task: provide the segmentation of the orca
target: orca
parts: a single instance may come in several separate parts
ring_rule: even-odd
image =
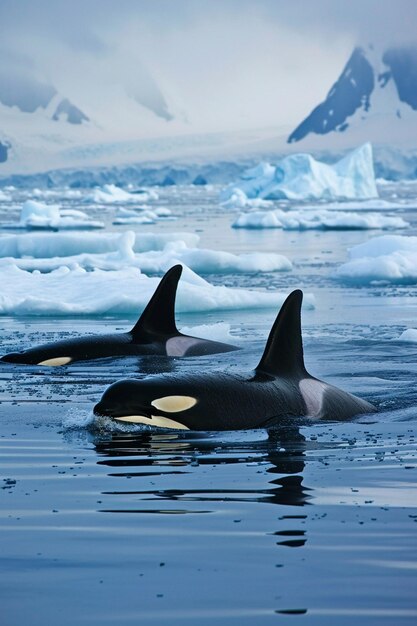
[[[264,428],[281,424],[296,417],[335,420],[347,420],[359,414],[375,412],[377,408],[363,400],[315,378],[307,372],[304,363],[301,327],[301,307],[303,294],[299,289],[291,293],[284,303],[273,325],[262,357],[256,369],[247,376],[219,372],[209,373],[160,375],[141,380],[129,379],[116,382],[105,391],[100,401],[94,408],[95,415],[107,417],[122,423],[144,424],[153,427],[198,431],[213,431]]]
[[[175,303],[177,287],[182,271],[182,265],[174,265],[162,278],[156,290],[136,324],[130,331],[123,333],[83,336],[46,344],[17,353],[11,353],[3,356],[0,360],[5,362],[53,366],[68,365],[76,361],[113,357],[151,355],[164,355],[170,357],[198,356],[226,352],[239,349],[232,345],[185,335],[178,331],[175,321]]]

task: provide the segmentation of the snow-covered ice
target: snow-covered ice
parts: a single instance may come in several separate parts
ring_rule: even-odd
[[[261,163],[256,167],[245,171],[237,182],[230,185],[221,193],[220,201],[229,203],[234,195],[239,206],[244,206],[244,197],[251,199],[256,198],[271,200],[283,199],[298,200],[312,200],[363,199],[378,197],[373,166],[372,147],[368,142],[333,165],[329,165],[318,161],[308,154],[295,154],[284,157],[275,166],[268,163]]]
[[[86,196],[85,201],[100,204],[127,203],[135,203],[146,202],[150,199],[157,199],[159,195],[154,191],[141,191],[137,193],[130,193],[113,184],[105,184],[103,187],[94,189],[92,193]]]
[[[73,256],[85,253],[101,254],[118,251],[127,233],[105,233],[35,233],[11,234],[0,236],[0,257],[8,257],[21,258],[26,257],[41,258],[64,257]],[[163,250],[168,243],[175,241],[181,241],[190,247],[197,247],[199,240],[199,234],[183,232],[161,233],[136,233],[128,231],[134,238],[133,251],[139,253],[143,252]]]
[[[284,230],[308,230],[312,229],[333,230],[365,230],[372,229],[393,230],[406,228],[409,224],[402,217],[387,216],[376,213],[337,212],[324,209],[314,210],[286,211],[277,209],[269,211],[255,211],[247,213],[241,213],[232,224],[232,228],[259,229],[280,228]]]
[[[7,193],[0,189],[0,202],[6,202],[11,201],[11,196]]]
[[[163,207],[150,209],[148,206],[145,211],[143,207],[135,207],[135,210],[131,209],[126,209],[120,206],[113,221],[113,225],[134,225],[153,224],[160,220],[174,220],[177,218],[173,216],[171,210]]]
[[[139,269],[132,267],[110,272],[99,270],[87,271],[79,267],[72,268],[62,267],[49,273],[28,272],[13,265],[2,267],[2,289],[0,295],[0,315],[86,315],[90,314],[101,315],[138,314],[145,306],[159,283],[159,279],[146,277]],[[287,294],[274,291],[255,291],[214,286],[199,277],[194,281],[192,272],[188,271],[180,282],[178,292],[176,311],[181,312],[227,310],[236,310],[244,308],[277,308],[281,306]],[[305,294],[304,303],[307,308],[314,308],[314,297],[310,294]]]
[[[382,211],[397,211],[400,209],[417,209],[417,200],[413,201],[407,200],[399,200],[395,202],[390,201],[379,198],[374,198],[374,199],[349,201],[327,202],[311,204],[302,204],[302,210],[320,210],[324,209],[330,211],[353,211],[357,212]]]
[[[22,207],[19,222],[0,225],[2,229],[53,230],[88,230],[105,228],[101,221],[91,220],[85,212],[73,209],[61,209],[59,205],[55,204],[46,204],[32,200],[27,200]]]
[[[285,256],[272,253],[253,253],[236,255],[231,253],[206,249],[188,248],[185,241],[179,241],[167,243],[164,249],[135,253],[135,234],[131,231],[127,231],[118,238],[118,250],[101,254],[83,253],[66,257],[62,256],[43,258],[24,258],[4,257],[0,259],[0,266],[2,270],[10,264],[29,271],[38,270],[44,272],[49,272],[64,266],[71,268],[80,267],[88,270],[97,269],[110,271],[128,267],[135,267],[147,273],[162,273],[176,263],[181,263],[201,274],[228,273],[242,273],[288,271],[292,270],[292,264]]]
[[[386,235],[369,240],[354,247],[349,250],[350,260],[339,267],[335,273],[335,277],[347,282],[359,284],[367,284],[375,282],[383,282],[397,284],[413,284],[417,282],[417,236]]]
[[[417,343],[417,329],[415,329],[409,328],[403,332],[397,340],[399,341],[411,343]]]
[[[191,327],[183,326],[180,329],[183,334],[221,342],[230,343],[236,343],[240,338],[230,333],[231,327],[229,323],[221,322],[214,324],[203,324]]]

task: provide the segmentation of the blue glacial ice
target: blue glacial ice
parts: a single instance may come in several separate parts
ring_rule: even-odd
[[[397,341],[405,342],[410,343],[416,343],[417,345],[417,329],[415,329],[409,328],[402,332],[402,334],[398,337]]]
[[[131,193],[113,184],[106,184],[100,188],[96,188],[89,194],[85,197],[84,201],[89,203],[106,204],[130,203],[145,202],[151,199],[157,199],[158,197],[155,191],[143,191],[136,193]]]
[[[105,271],[98,269],[87,271],[79,266],[71,267],[63,266],[51,272],[45,273],[24,271],[13,264],[8,264],[1,268],[2,280],[2,291],[0,295],[0,314],[20,316],[33,315],[37,316],[64,315],[137,315],[146,305],[159,282],[158,278],[148,277],[134,266],[112,271]],[[260,291],[214,286],[187,269],[179,286],[176,311],[183,312],[275,308],[281,306],[287,294],[275,291]],[[314,297],[310,294],[305,294],[304,304],[306,308],[314,308]]]
[[[284,157],[274,165],[267,163],[262,163],[255,167],[245,171],[237,182],[230,185],[221,193],[220,199],[221,203],[233,203],[234,197],[241,207],[245,197],[249,199],[278,200],[282,199],[297,200],[316,200],[361,199],[374,198],[378,196],[374,174],[372,148],[371,144],[367,143],[349,154],[332,166],[318,161],[308,154],[295,154]]]
[[[55,257],[65,257],[77,255],[84,253],[101,254],[118,251],[126,240],[126,233],[104,233],[34,233],[10,234],[0,237],[0,257],[12,257],[17,258],[30,257],[44,259]],[[188,232],[154,233],[135,233],[131,231],[126,231],[132,233],[133,239],[132,247],[134,252],[139,253],[151,251],[162,251],[168,243],[175,241],[182,241],[189,247],[197,247],[199,240],[199,235]]]
[[[0,228],[16,230],[24,229],[29,230],[91,230],[104,228],[104,223],[99,221],[90,219],[85,212],[74,209],[61,209],[59,205],[55,204],[46,204],[32,200],[28,200],[22,205],[19,222],[2,224]]]
[[[70,268],[82,268],[88,270],[97,269],[109,271],[119,270],[126,267],[135,267],[146,273],[162,273],[175,264],[180,263],[201,274],[242,273],[289,271],[293,268],[287,257],[274,253],[266,253],[258,252],[237,255],[229,252],[195,248],[189,248],[186,242],[181,240],[168,242],[162,250],[151,250],[139,253],[135,253],[135,232],[127,231],[117,239],[117,249],[111,252],[93,253],[82,253],[65,256],[61,252],[55,256],[43,258],[34,258],[6,256],[0,259],[0,266],[2,271],[9,266],[13,265],[23,270],[34,271],[50,272],[64,266]]]
[[[338,267],[335,273],[335,278],[354,284],[386,283],[391,284],[417,284],[417,236],[385,235],[368,241],[353,247],[349,251],[349,261]]]
[[[325,209],[309,210],[296,210],[284,211],[280,209],[266,211],[254,211],[240,214],[232,223],[232,228],[255,229],[265,229],[276,228],[286,230],[369,230],[374,229],[389,230],[404,229],[410,225],[401,217],[381,215],[377,213],[365,213],[334,211]]]

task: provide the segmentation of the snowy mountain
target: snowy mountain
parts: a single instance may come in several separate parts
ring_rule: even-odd
[[[312,134],[319,135],[327,135],[331,133],[344,133],[349,136],[354,129],[356,135],[361,134],[363,140],[372,140],[382,143],[391,141],[391,137],[398,139],[416,137],[417,125],[417,47],[401,48],[392,48],[380,53],[371,46],[367,49],[356,47],[340,76],[327,95],[326,99],[315,108],[288,137],[288,143],[297,142]]]
[[[83,68],[76,80],[66,80],[64,75],[40,70],[26,57],[9,55],[7,62],[0,60],[0,173],[40,171],[53,167],[66,167],[79,163],[100,164],[108,151],[108,160],[112,159],[112,147],[118,143],[124,144],[128,141],[166,135],[175,123],[176,111],[157,79],[143,66],[137,65],[131,73],[115,76],[97,65]],[[126,146],[121,152],[131,151],[131,146]]]
[[[55,121],[62,119],[71,124],[79,124],[89,121],[88,116],[76,106],[67,98],[60,95],[55,87],[45,82],[40,81],[28,71],[19,70],[15,71],[4,68],[0,72],[0,103],[6,107],[14,108],[23,113],[29,114],[34,113],[38,109],[42,109],[46,111],[49,118]]]

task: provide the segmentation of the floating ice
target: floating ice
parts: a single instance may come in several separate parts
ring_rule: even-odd
[[[347,282],[359,284],[367,284],[375,282],[382,282],[398,284],[413,284],[417,282],[417,236],[386,235],[378,238],[374,238],[349,250],[350,260],[336,270],[335,277]]]
[[[13,265],[2,267],[2,288],[0,294],[0,315],[36,315],[40,316],[61,315],[123,315],[128,314],[135,318],[148,302],[159,282],[159,278],[148,278],[136,268],[125,268],[121,270],[108,272],[97,269],[89,272],[79,267],[72,268],[62,267],[50,273],[28,272],[20,269]],[[286,294],[270,291],[266,292],[227,288],[223,286],[213,286],[198,276],[192,283],[193,274],[187,271],[180,282],[176,310],[180,312],[211,311],[216,310],[236,310],[244,308],[277,308],[282,305]],[[312,294],[305,294],[304,303],[307,308],[314,308],[314,300]]]
[[[303,204],[302,209],[305,210],[323,210],[323,209],[331,211],[362,211],[366,212],[373,211],[396,211],[399,209],[417,209],[417,201],[407,201],[403,200],[395,202],[396,203],[378,198],[374,199],[349,201],[325,202],[318,204]]]
[[[85,198],[85,201],[101,204],[125,203],[146,202],[150,199],[157,199],[158,197],[155,191],[149,192],[141,191],[137,193],[130,193],[113,184],[106,184],[101,188],[97,188]]]
[[[29,257],[37,258],[66,257],[86,253],[100,254],[118,251],[125,234],[111,233],[79,233],[75,234],[67,233],[25,233],[20,235],[13,234],[0,237],[0,257],[12,257],[16,258]],[[163,250],[168,242],[181,241],[190,247],[197,247],[199,240],[199,235],[192,233],[179,232],[165,233],[136,233],[127,230],[134,236],[133,251],[138,253],[142,252]]]
[[[116,251],[99,254],[84,253],[65,257],[61,256],[46,258],[21,258],[5,257],[0,260],[1,269],[9,265],[14,265],[19,268],[30,271],[37,270],[44,272],[50,272],[64,266],[70,268],[80,267],[85,269],[118,270],[125,267],[135,267],[147,273],[163,273],[169,267],[177,263],[182,263],[196,272],[205,274],[220,273],[249,273],[258,272],[289,271],[293,268],[291,262],[284,256],[272,253],[256,253],[236,255],[225,252],[194,248],[187,248],[185,241],[180,241],[168,243],[163,250],[134,253],[135,235],[132,231],[126,231],[118,240],[118,247]]]
[[[137,207],[140,211],[121,208],[119,209],[113,222],[114,225],[154,224],[157,220],[165,220],[167,219],[172,220],[177,218],[171,216],[171,211],[166,208],[156,208],[152,210],[143,210],[143,207]]]
[[[70,209],[60,209],[59,205],[51,204],[48,205],[43,203],[31,200],[27,200],[23,205],[21,210],[20,221],[17,223],[6,224],[2,225],[2,229],[8,229],[65,230],[87,230],[104,228],[104,224],[98,221],[90,220],[87,214],[81,211]]]
[[[9,201],[11,200],[11,196],[0,189],[0,201]]]
[[[417,329],[406,329],[400,336],[397,340],[399,341],[413,343],[417,343]]]
[[[141,214],[137,214],[130,216],[119,216],[114,219],[112,223],[115,225],[146,225],[155,224],[158,218],[156,214],[150,211],[148,211]]]
[[[281,159],[275,167],[265,162],[243,173],[238,182],[230,185],[223,191],[220,198],[222,202],[229,202],[234,195],[242,206],[245,197],[250,199],[257,198],[270,200],[279,199],[301,200],[322,199],[360,199],[373,198],[378,196],[375,180],[371,144],[367,143],[351,153],[332,166],[318,161],[308,154],[294,154]]]
[[[232,224],[232,228],[261,229],[280,228],[286,230],[308,230],[312,229],[331,230],[360,230],[375,229],[392,230],[405,228],[410,225],[400,217],[386,216],[375,213],[362,214],[351,212],[340,212],[328,211],[323,209],[319,210],[283,211],[279,209],[269,211],[255,211],[248,213],[241,213]]]
[[[268,207],[272,205],[272,201],[268,200],[264,200],[260,198],[255,198],[249,199],[244,192],[240,189],[236,188],[228,199],[222,199],[221,197],[221,202],[224,207],[231,208],[245,208],[249,207],[256,208],[264,208]]]
[[[205,339],[227,343],[233,343],[238,341],[238,337],[230,334],[230,324],[224,322],[220,322],[215,324],[204,324],[192,327],[181,327],[180,332],[187,335],[199,337]]]

